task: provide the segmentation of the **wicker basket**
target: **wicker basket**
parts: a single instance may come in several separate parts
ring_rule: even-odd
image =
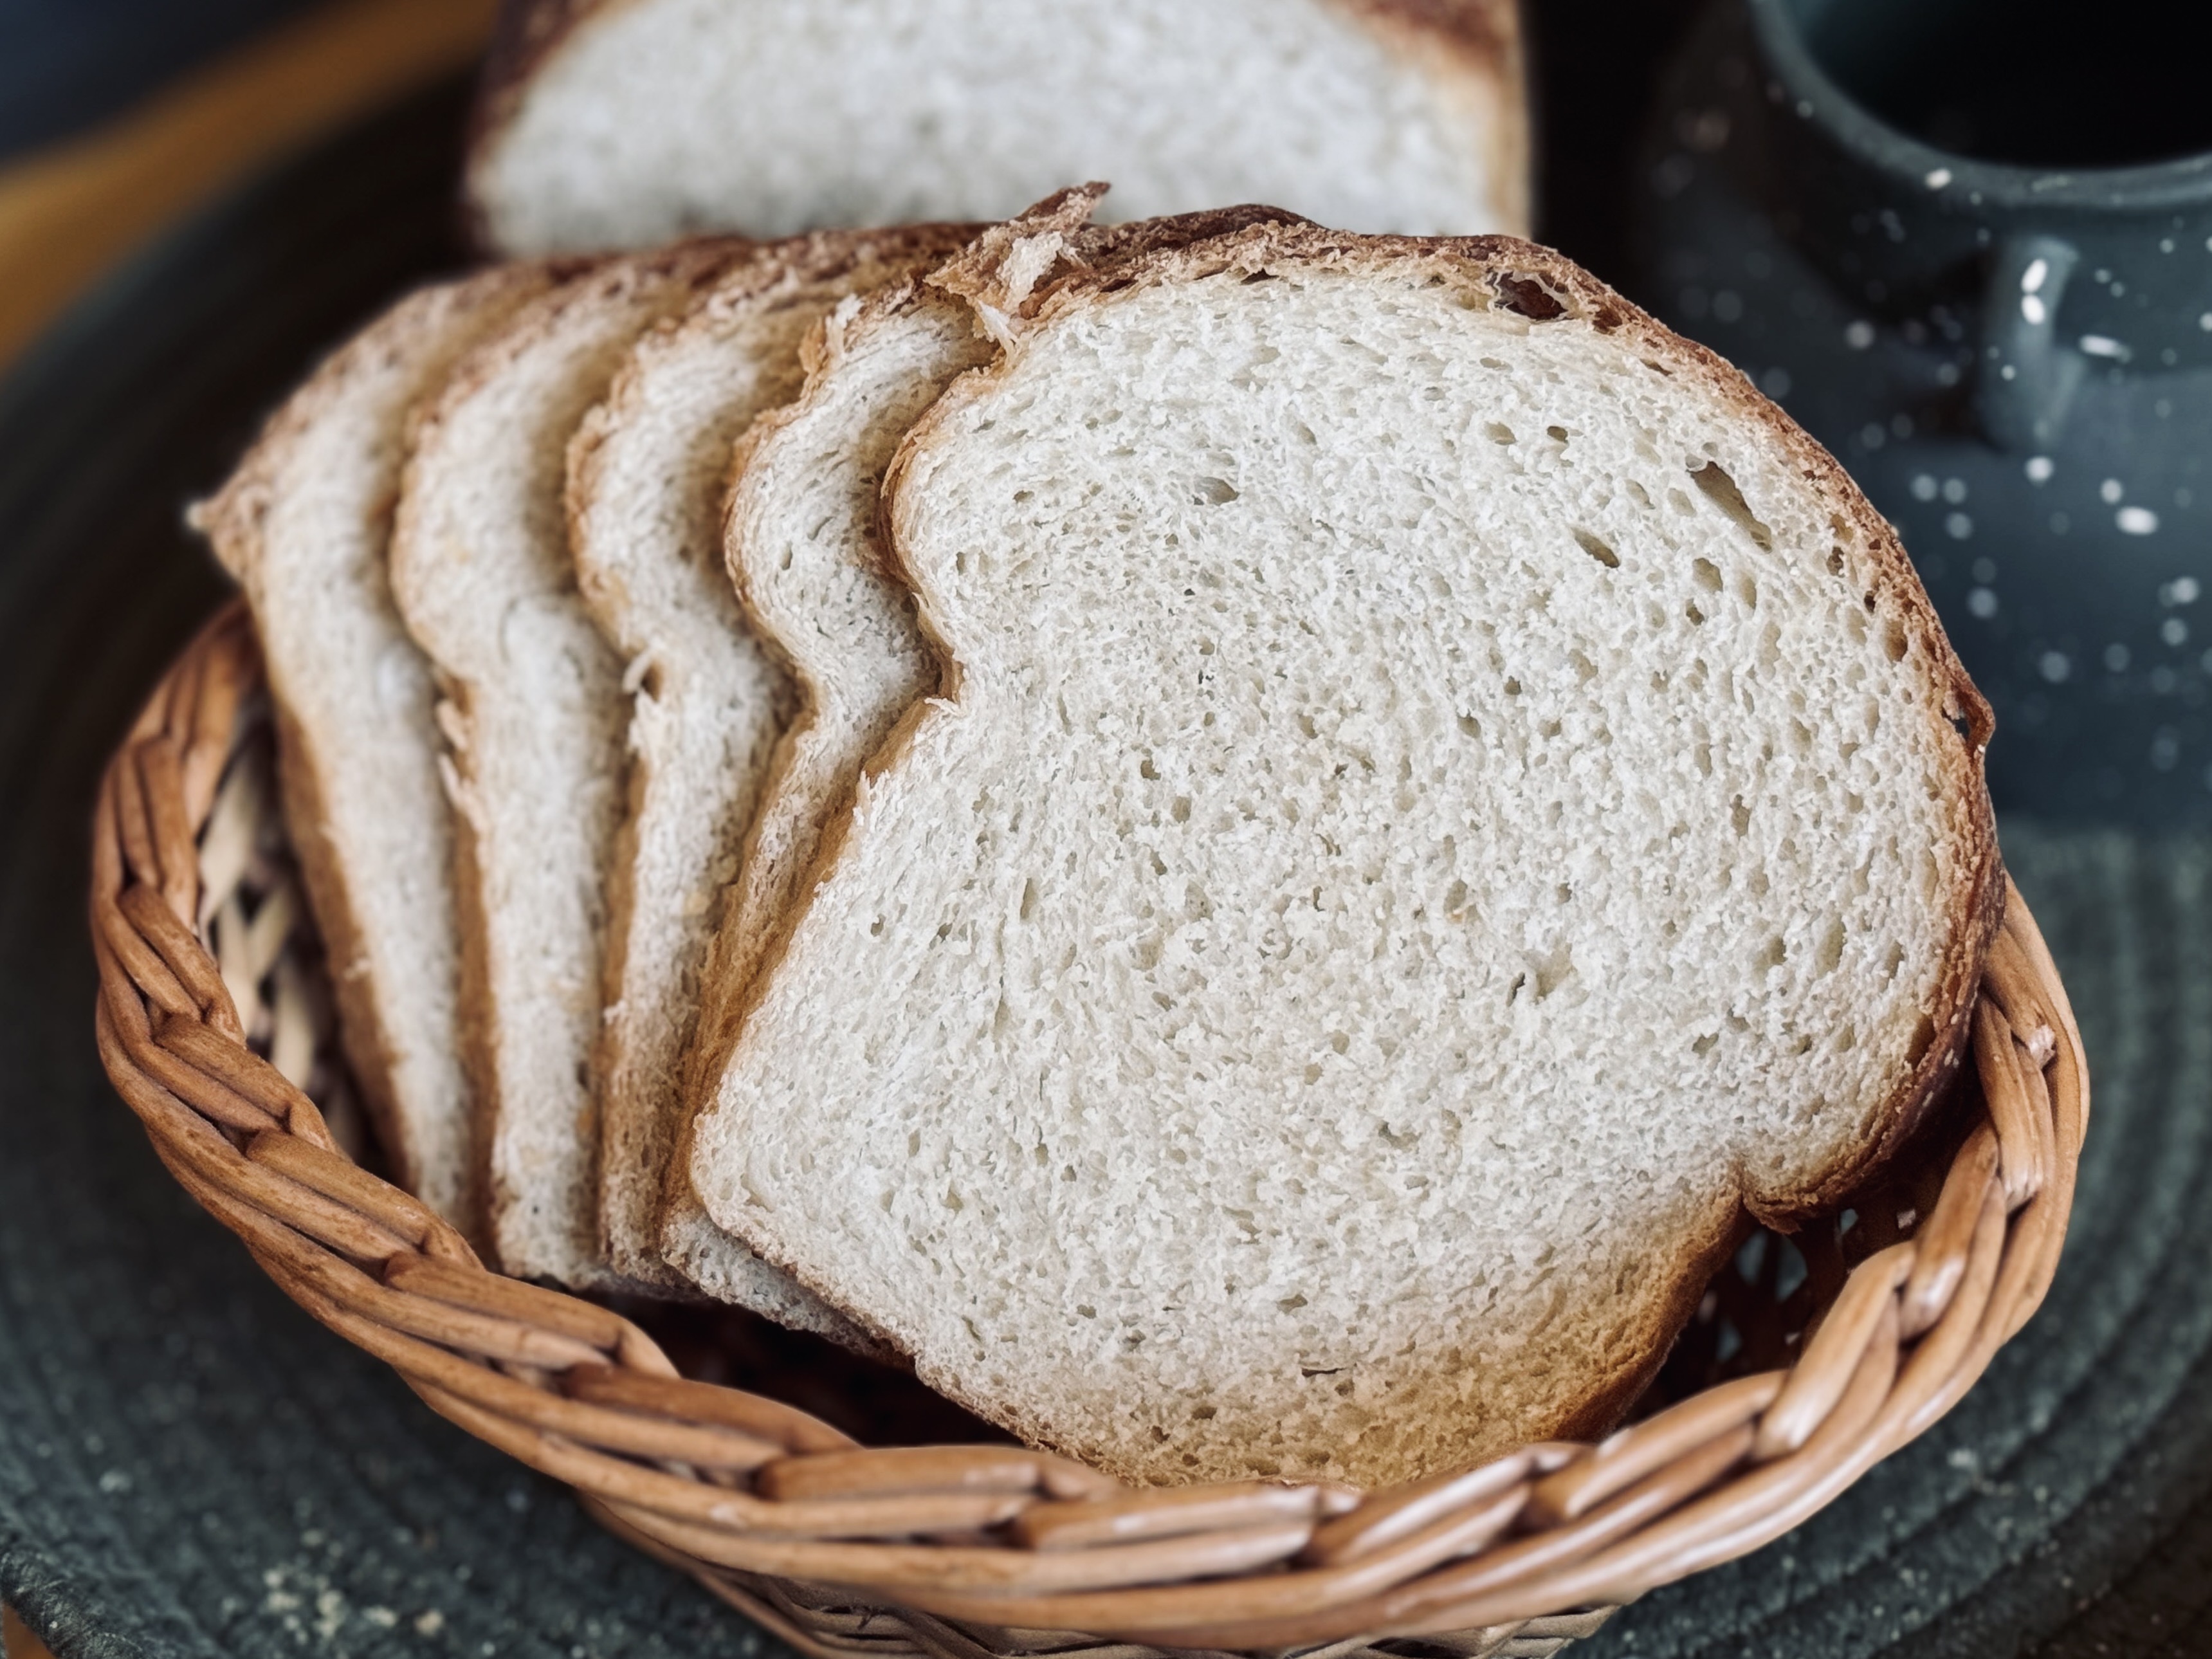
[[[251,624],[235,605],[211,622],[161,683],[106,775],[95,817],[91,918],[101,981],[96,1022],[103,1063],[168,1168],[301,1307],[398,1371],[434,1411],[577,1491],[597,1516],[812,1654],[1062,1655],[1121,1659],[1188,1650],[1478,1656],[1547,1654],[1595,1628],[1613,1604],[1757,1547],[1814,1514],[1871,1465],[1941,1418],[2038,1306],[2057,1267],[2088,1105],[2081,1038],[2041,935],[2014,889],[1972,1023],[1973,1087],[1884,1186],[1822,1225],[1744,1249],[1717,1281],[1667,1370],[1679,1399],[1598,1445],[1536,1444],[1485,1466],[1379,1492],[1254,1482],[1186,1489],[1131,1490],[1066,1460],[1003,1445],[866,1448],[814,1417],[763,1396],[684,1379],[640,1328],[602,1306],[490,1273],[451,1226],[348,1157],[308,1091],[336,1081],[311,930],[295,898],[268,779],[269,727]]]

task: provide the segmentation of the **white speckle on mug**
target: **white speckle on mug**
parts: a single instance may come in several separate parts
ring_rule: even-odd
[[[2117,504],[2122,500],[2124,494],[2124,486],[2119,479],[2107,477],[2100,486],[2100,498],[2107,504]]]
[[[1847,344],[1852,350],[1864,350],[1872,347],[1877,337],[1873,323],[1861,319],[1850,324],[1844,331],[1844,338]],[[2212,313],[2208,313],[2208,321],[2212,321]]]
[[[2162,641],[2169,647],[2178,647],[2186,643],[2189,636],[2188,623],[2182,617],[2173,617],[2166,619],[2160,628],[2160,634]]]
[[[1941,190],[1948,186],[1953,180],[1954,176],[1950,169],[1944,167],[1938,167],[1929,171],[1924,177],[1924,184],[1929,190]]]
[[[2091,334],[2082,336],[2079,342],[2080,348],[2085,354],[2124,362],[2130,356],[2130,349],[2120,342],[2109,337]]]
[[[2136,536],[2147,536],[2155,533],[2160,526],[2158,515],[2152,510],[2138,506],[2122,507],[2115,515],[2116,525],[2123,533]]]
[[[2040,656],[2038,665],[2041,677],[2052,684],[2063,684],[2070,676],[2072,665],[2065,653],[2056,650],[2046,650]]]
[[[1966,600],[1968,610],[1972,616],[1980,620],[1988,620],[1995,617],[1999,608],[1998,596],[1989,587],[1978,586],[1970,590]]]
[[[2051,457],[2039,455],[2029,458],[2025,465],[2026,476],[2031,483],[2040,484],[2047,483],[2055,474],[2055,463]]]
[[[2123,643],[2114,642],[2107,646],[2103,653],[2103,663],[2107,671],[2115,674],[2124,672],[2130,665],[2130,653],[2128,647]]]
[[[1916,500],[1923,501],[1932,501],[1936,499],[1940,487],[1937,480],[1930,475],[1923,473],[1914,476],[1910,483],[1911,492]]]
[[[1973,523],[1970,516],[1963,512],[1953,512],[1946,516],[1944,522],[1945,532],[1955,540],[1969,539],[1973,532]]]
[[[1968,497],[1968,486],[1963,478],[1954,477],[1943,482],[1941,493],[1944,501],[1954,505],[1963,503]]]

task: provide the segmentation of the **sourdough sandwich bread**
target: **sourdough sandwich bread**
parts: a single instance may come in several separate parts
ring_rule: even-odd
[[[222,491],[191,515],[245,592],[256,620],[278,717],[280,777],[289,835],[327,952],[346,1056],[398,1179],[446,1218],[468,1227],[469,1093],[458,1054],[457,967],[449,809],[439,781],[432,670],[404,631],[390,591],[386,557],[409,411],[437,388],[464,351],[555,281],[556,271],[530,264],[501,268],[410,295],[331,356],[276,413]]]
[[[1785,1225],[1845,1194],[1911,1128],[1954,1066],[2002,884],[1980,760],[1989,722],[1890,531],[1828,457],[1740,377],[1553,255],[1507,240],[1425,243],[1266,226],[1097,271],[1067,267],[988,316],[1010,343],[995,364],[957,380],[906,438],[884,490],[890,551],[950,668],[872,763],[695,1121],[690,1176],[713,1219],[912,1355],[923,1379],[1028,1438],[1142,1481],[1285,1475],[1386,1483],[1607,1425],[1649,1379],[1743,1211]]]
[[[568,540],[586,607],[623,658],[632,693],[630,808],[609,874],[605,1019],[599,1069],[601,1161],[599,1225],[608,1265],[625,1279],[665,1287],[686,1285],[659,1251],[659,1210],[680,1117],[679,1073],[698,1010],[702,975],[793,699],[785,672],[745,624],[721,554],[721,509],[734,446],[762,413],[787,403],[800,387],[802,337],[839,301],[933,265],[967,240],[973,228],[925,227],[884,233],[827,233],[760,247],[689,311],[648,331],[568,446]],[[714,1287],[727,1298],[801,1324],[851,1328],[734,1244],[730,1274]]]
[[[918,625],[910,593],[890,570],[878,533],[878,495],[884,473],[905,433],[958,376],[996,359],[995,323],[1036,278],[1062,262],[1102,271],[1140,252],[1291,216],[1269,208],[1240,207],[1095,230],[1086,224],[1106,188],[1096,184],[1058,191],[1012,220],[990,228],[939,270],[843,300],[808,340],[805,391],[789,405],[761,417],[740,442],[726,513],[725,555],[751,626],[790,665],[801,707],[780,743],[715,955],[703,979],[688,1092],[694,1103],[724,1068],[759,969],[779,951],[804,897],[823,837],[849,810],[862,767],[909,709],[940,684],[941,661]],[[672,1166],[660,1242],[666,1260],[717,1298],[740,1301],[764,1264],[708,1218],[690,1185],[686,1158]]]
[[[483,92],[466,187],[487,240],[508,253],[641,246],[704,228],[776,236],[820,226],[1006,217],[1069,179],[1111,178],[1117,215],[1134,218],[1260,199],[1363,230],[1467,233],[1527,228],[1528,155],[1520,27],[1510,0],[519,0],[508,6]]]
[[[600,264],[530,302],[463,359],[416,422],[392,542],[391,574],[402,616],[439,672],[446,781],[455,807],[455,894],[459,916],[462,1055],[476,1095],[488,1240],[505,1272],[585,1287],[609,1279],[598,1243],[594,1055],[600,1024],[606,878],[626,805],[625,755],[631,709],[621,659],[602,638],[578,594],[565,507],[567,443],[645,329],[689,306],[750,249],[708,242]]]
[[[909,593],[886,572],[876,538],[876,492],[900,438],[958,374],[991,360],[998,349],[968,305],[910,273],[865,295],[855,290],[820,319],[804,346],[805,387],[792,403],[758,419],[737,445],[720,533],[726,570],[751,629],[789,669],[799,705],[777,743],[765,790],[744,838],[744,856],[700,990],[686,1099],[696,1103],[701,1079],[719,1077],[759,967],[778,949],[826,825],[848,807],[861,766],[908,708],[938,685],[939,661],[917,628]],[[659,1240],[664,1260],[714,1297],[753,1307],[761,1274],[793,1283],[713,1223],[691,1190],[684,1159],[667,1158]],[[1064,190],[980,237],[974,254],[995,271],[1017,240],[1059,252],[1095,209],[1103,186]],[[681,1137],[689,1115],[680,1110],[674,1126]]]

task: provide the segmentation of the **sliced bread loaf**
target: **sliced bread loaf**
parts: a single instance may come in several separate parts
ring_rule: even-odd
[[[440,672],[446,781],[456,807],[455,889],[461,917],[461,1049],[477,1103],[488,1239],[506,1272],[583,1286],[606,1279],[597,1240],[596,1133],[591,1064],[600,1021],[605,882],[625,806],[625,750],[630,709],[620,660],[600,636],[577,592],[564,505],[567,443],[645,328],[684,308],[750,251],[743,245],[705,243],[602,264],[532,301],[459,363],[443,390],[416,417],[391,551],[393,587],[408,628]]]
[[[191,515],[245,592],[254,615],[278,714],[279,768],[289,835],[328,954],[347,1059],[399,1181],[447,1218],[468,1228],[468,1091],[457,1051],[457,969],[449,810],[439,781],[431,667],[405,633],[392,598],[386,562],[408,414],[470,346],[556,280],[546,266],[508,266],[409,295],[331,356],[271,418],[224,489]]]
[[[849,809],[862,767],[911,707],[939,685],[942,663],[917,624],[910,592],[890,573],[878,536],[878,489],[904,433],[960,374],[996,359],[996,321],[1055,268],[1105,269],[1137,253],[1291,216],[1269,208],[1242,207],[1097,230],[1085,224],[1106,188],[1096,184],[1062,191],[988,232],[926,281],[908,280],[840,303],[808,342],[805,389],[791,404],[761,417],[741,441],[726,514],[725,554],[752,626],[791,666],[801,708],[781,740],[714,958],[704,977],[688,1094],[695,1106],[725,1067],[759,967],[781,948],[826,830]],[[672,1160],[661,1243],[666,1259],[711,1294],[739,1302],[766,1266],[705,1213],[680,1158]]]
[[[721,510],[734,446],[762,413],[787,402],[800,387],[802,337],[840,300],[934,265],[971,237],[974,228],[922,228],[884,233],[826,233],[761,247],[687,313],[647,331],[568,446],[568,537],[586,606],[626,661],[635,697],[629,730],[631,805],[610,874],[605,1021],[600,1061],[600,1231],[606,1260],[616,1273],[644,1284],[684,1285],[658,1248],[660,1200],[680,1119],[679,1070],[697,1012],[702,972],[776,744],[794,705],[785,673],[745,625],[721,553]],[[717,1286],[730,1300],[784,1317],[834,1318],[781,1276],[741,1252],[732,1282]]]
[[[1528,154],[1519,23],[1510,0],[521,0],[509,6],[487,76],[467,177],[471,198],[490,244],[510,252],[644,246],[691,229],[721,228],[772,236],[826,225],[1006,217],[1066,179],[1111,178],[1117,212],[1133,218],[1262,199],[1364,229],[1428,233],[1526,229]]]
[[[1784,1224],[1845,1193],[1910,1131],[1954,1066],[2002,883],[1980,764],[1990,724],[1892,532],[1832,461],[1741,377],[1552,254],[1505,240],[1427,243],[1265,227],[1059,283],[1003,320],[1013,343],[997,366],[958,380],[908,437],[885,489],[892,550],[952,672],[877,759],[696,1126],[690,1175],[714,1220],[913,1354],[923,1380],[1028,1437],[1139,1480],[1276,1475],[1390,1482],[1610,1422],[1650,1376],[1744,1210]]]

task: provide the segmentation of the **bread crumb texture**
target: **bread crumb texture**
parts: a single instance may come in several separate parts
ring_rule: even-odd
[[[874,777],[700,1125],[692,1176],[714,1218],[913,1352],[923,1378],[1034,1439],[1155,1482],[1258,1475],[1389,1481],[1488,1455],[1621,1409],[1658,1358],[1741,1203],[1785,1216],[1878,1142],[1934,1032],[1988,841],[1977,752],[1946,716],[1957,666],[1880,520],[1739,378],[1645,322],[1569,315],[1545,292],[1500,307],[1480,259],[1401,248],[1396,254],[1166,260],[1146,281],[1056,301],[997,371],[957,386],[908,441],[890,500],[898,555],[959,673]]]
[[[1425,234],[1519,228],[1527,156],[1517,52],[1501,51],[1486,21],[1481,52],[1464,51],[1405,18],[1330,0],[634,0],[592,7],[512,85],[494,88],[495,118],[471,165],[471,192],[495,245],[512,253],[643,246],[701,228],[776,236],[817,226],[1003,217],[1072,178],[1114,180],[1113,216],[1135,218],[1261,200],[1354,228]]]

